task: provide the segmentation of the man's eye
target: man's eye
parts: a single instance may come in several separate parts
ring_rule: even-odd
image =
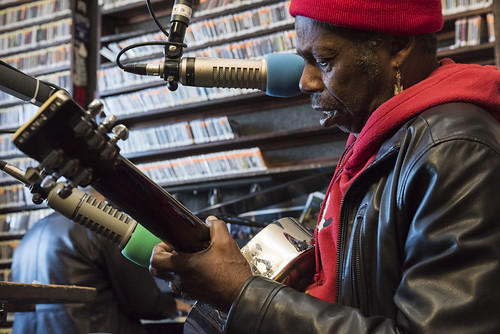
[[[316,62],[318,66],[321,70],[328,70],[330,65],[330,62],[327,60],[319,60]]]

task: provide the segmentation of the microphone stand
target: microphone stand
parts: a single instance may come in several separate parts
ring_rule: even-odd
[[[127,72],[142,75],[152,75],[159,76],[167,82],[167,86],[169,90],[174,91],[178,88],[178,83],[180,79],[179,71],[183,49],[188,46],[183,42],[186,31],[191,19],[192,11],[192,0],[175,0],[172,11],[170,23],[170,31],[168,32],[162,27],[151,8],[150,1],[148,0],[146,2],[151,17],[158,27],[168,38],[166,42],[161,41],[144,42],[132,44],[125,47],[119,51],[116,57],[116,63],[118,67]],[[164,45],[164,65],[137,64],[125,65],[120,61],[120,57],[129,50],[138,47],[148,45]]]
[[[192,13],[192,0],[175,0],[172,11],[170,23],[170,28],[168,36],[168,41],[165,46],[164,53],[165,55],[163,72],[165,81],[167,81],[167,86],[170,91],[174,91],[178,89],[179,73],[179,68],[180,60],[183,54],[183,48],[187,46],[184,42],[185,33],[189,25]]]

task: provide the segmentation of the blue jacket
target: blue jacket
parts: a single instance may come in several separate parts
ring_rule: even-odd
[[[176,307],[174,298],[168,294],[162,293],[146,268],[141,267],[127,260],[121,253],[119,248],[104,238],[55,212],[35,224],[24,237],[14,253],[12,268],[13,281],[27,283],[57,284],[96,287],[97,299],[93,302],[86,304],[38,304],[35,312],[16,313],[14,319],[13,334],[82,333],[147,333],[138,320],[143,319],[157,319],[166,318],[174,314]]]

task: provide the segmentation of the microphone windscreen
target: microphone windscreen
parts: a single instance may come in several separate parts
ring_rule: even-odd
[[[122,251],[122,255],[131,261],[139,265],[144,267],[148,267],[150,263],[150,260],[154,246],[155,246],[162,241],[148,230],[138,223],[130,239]]]
[[[277,97],[292,97],[300,94],[299,82],[304,66],[304,62],[303,58],[295,54],[285,53],[277,53],[267,55],[267,70],[266,95]]]

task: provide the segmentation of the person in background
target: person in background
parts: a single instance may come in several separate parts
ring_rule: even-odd
[[[50,334],[65,333],[79,334],[98,333],[129,334],[147,333],[139,319],[162,319],[178,315],[178,311],[186,313],[190,310],[190,304],[175,298],[167,292],[162,292],[146,268],[137,265],[125,258],[117,246],[98,234],[70,220],[55,211],[54,213],[35,223],[23,238],[14,253],[11,269],[13,282],[30,283],[72,285],[96,288],[96,300],[88,303],[74,304],[38,304],[35,312],[19,312],[14,315],[13,334]],[[88,191],[97,199],[105,199],[94,191]]]
[[[500,206],[498,202],[500,185],[500,72],[496,67],[456,63],[450,59],[437,60],[436,33],[443,27],[441,0],[291,0],[290,12],[295,18],[298,54],[304,58],[305,66],[300,82],[301,91],[308,94],[323,126],[337,126],[350,134],[324,200],[315,234],[316,273],[306,291],[299,291],[263,277],[255,276],[228,233],[224,222],[213,217],[207,219],[211,233],[211,246],[206,250],[195,254],[179,253],[163,242],[155,247],[149,270],[157,277],[171,280],[183,293],[229,312],[225,328],[227,333],[500,333],[500,288]]]

